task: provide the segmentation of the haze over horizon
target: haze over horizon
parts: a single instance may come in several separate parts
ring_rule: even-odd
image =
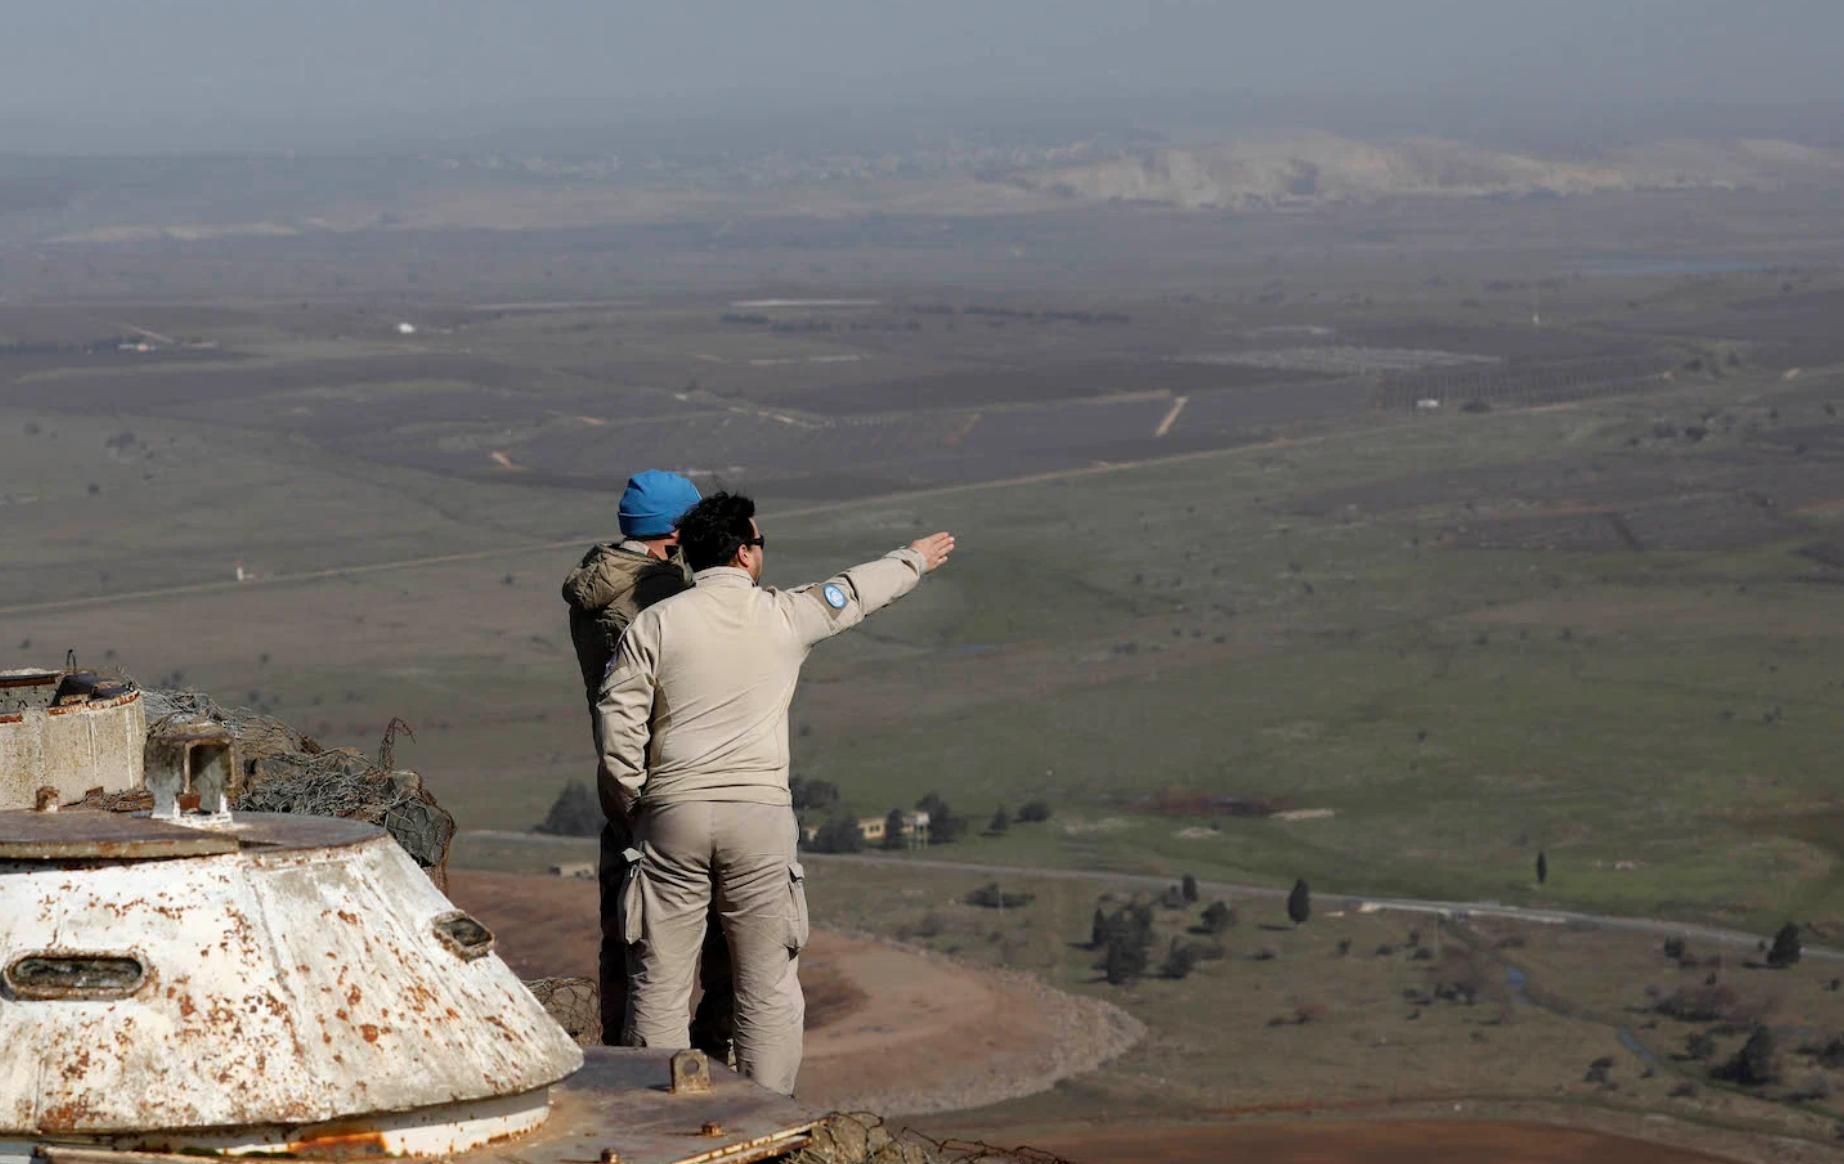
[[[337,147],[533,128],[837,114],[844,122],[880,111],[978,124],[983,117],[1222,118],[1342,119],[1390,132],[1522,132],[1559,138],[1659,131],[1833,137],[1844,81],[1832,59],[1844,36],[1844,6],[1813,0],[1744,4],[1718,0],[1558,0],[1538,5],[1486,0],[1320,0],[1288,6],[1160,0],[1024,0],[998,7],[957,0],[877,7],[830,0],[747,6],[702,0],[664,6],[561,0],[535,8],[476,0],[262,4],[209,0],[130,6],[78,0],[66,4],[11,4],[11,34],[0,47],[0,150],[87,152]]]

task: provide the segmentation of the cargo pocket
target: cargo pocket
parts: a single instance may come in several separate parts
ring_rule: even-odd
[[[789,862],[790,903],[788,916],[789,926],[787,945],[790,951],[797,954],[806,946],[810,935],[810,923],[804,881],[804,869],[799,862]]]
[[[630,848],[624,851],[623,858],[628,867],[621,893],[622,931],[624,941],[631,945],[640,941],[643,933],[644,911],[644,897],[642,877],[643,854],[637,849]]]

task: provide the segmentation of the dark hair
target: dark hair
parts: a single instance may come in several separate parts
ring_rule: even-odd
[[[702,499],[680,518],[678,525],[680,553],[693,572],[731,564],[740,548],[756,536],[751,524],[756,508],[754,501],[747,496],[720,491]]]

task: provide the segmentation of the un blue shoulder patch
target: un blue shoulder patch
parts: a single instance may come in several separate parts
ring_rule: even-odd
[[[824,586],[822,593],[827,604],[835,610],[843,610],[847,604],[848,598],[842,588],[836,584],[829,584]]]

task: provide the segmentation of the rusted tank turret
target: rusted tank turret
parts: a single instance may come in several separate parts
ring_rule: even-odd
[[[310,1151],[323,1143],[361,1144],[386,1153],[446,1153],[533,1128],[548,1115],[548,1088],[581,1065],[582,1054],[492,950],[492,935],[449,903],[383,830],[351,821],[250,813],[211,825],[93,812],[9,813],[0,834],[0,1048],[35,1048],[36,1055],[0,1057],[0,1142],[50,1135],[139,1150]]]
[[[669,1071],[670,1050],[579,1048],[495,953],[492,933],[452,904],[391,836],[373,825],[331,817],[229,811],[242,775],[236,738],[211,719],[164,715],[150,742],[133,688],[67,669],[63,672],[3,672],[1,729],[91,713],[89,752],[29,750],[0,735],[1,805],[35,804],[33,811],[0,811],[0,1164],[150,1164],[148,1153],[242,1155],[487,1157],[489,1143],[517,1136],[525,1164],[575,1164],[599,1158],[633,1164],[735,1164],[769,1158],[805,1142],[814,1119],[797,1105],[693,1056]],[[96,787],[140,795],[102,798],[117,808],[137,800],[152,811],[111,811],[71,804]]]

